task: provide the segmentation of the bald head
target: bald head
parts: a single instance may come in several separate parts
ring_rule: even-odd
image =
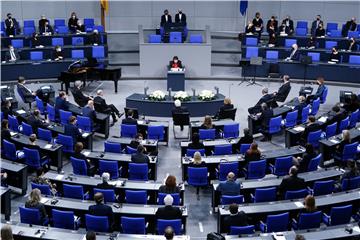
[[[103,94],[103,90],[99,89],[97,92],[98,97],[99,96],[102,96]]]
[[[230,181],[234,181],[235,179],[235,174],[233,172],[229,172],[227,176],[227,180]]]

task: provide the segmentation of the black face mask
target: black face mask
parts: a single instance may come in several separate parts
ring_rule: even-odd
[[[179,11],[179,14],[182,14],[182,11]]]
[[[8,15],[8,19],[11,19],[13,17],[9,16]]]

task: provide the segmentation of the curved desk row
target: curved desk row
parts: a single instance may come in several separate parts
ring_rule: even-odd
[[[174,100],[168,96],[166,96],[166,100],[162,101],[154,101],[150,100],[147,96],[143,94],[139,94],[135,93],[126,98],[126,108],[137,108],[139,115],[149,116],[164,117],[172,117],[172,110],[174,107]],[[203,101],[193,98],[189,101],[182,102],[182,106],[186,107],[190,113],[190,117],[201,117],[207,115],[215,115],[223,104],[225,96],[221,94],[217,94],[215,100],[207,101]]]

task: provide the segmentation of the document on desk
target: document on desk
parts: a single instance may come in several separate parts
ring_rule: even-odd
[[[327,117],[323,116],[319,118],[318,121],[324,123],[327,121]]]
[[[86,156],[87,156],[91,153],[89,151],[85,151],[82,153]]]
[[[27,112],[25,110],[22,109],[15,111],[19,114],[25,114]]]
[[[48,198],[42,197],[40,201],[40,202],[44,204],[45,203],[50,199]]]
[[[11,137],[17,135],[17,133],[15,132],[10,132]]]
[[[59,174],[58,174],[55,179],[58,180],[62,180],[64,176],[65,175]]]
[[[43,147],[46,149],[51,149],[52,145],[51,144],[47,144]]]
[[[306,129],[302,126],[296,126],[298,127],[294,127],[294,130],[298,132],[302,132]]]
[[[87,132],[86,132],[82,134],[82,137],[85,138],[89,136],[90,134]]]
[[[283,233],[279,232],[277,233],[273,233],[273,238],[276,240],[286,240],[286,239]]]
[[[339,141],[335,139],[332,139],[329,141],[335,144],[338,144],[339,142]]]
[[[302,203],[298,201],[299,202],[294,202],[295,206],[299,208],[303,208],[304,207],[303,203]]]

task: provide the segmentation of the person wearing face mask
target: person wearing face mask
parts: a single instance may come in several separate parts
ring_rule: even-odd
[[[171,15],[170,15],[168,10],[166,10],[168,9],[164,10],[164,15],[161,16],[161,24],[159,24],[163,27],[165,24],[169,23],[172,23],[172,19]]]
[[[90,42],[91,44],[96,46],[101,44],[101,37],[97,29],[95,29],[94,28],[93,33],[90,38]]]
[[[77,23],[78,29],[77,27],[76,33],[86,32],[85,31],[85,26],[81,20],[79,19],[78,19]]]
[[[68,27],[71,32],[76,33],[79,28],[78,21],[78,19],[75,12],[72,12],[71,16],[68,21]]]
[[[349,31],[355,31],[357,27],[356,20],[356,18],[354,17],[352,17],[351,20],[347,21],[342,30],[342,35],[343,37],[347,37]]]
[[[295,60],[299,60],[300,55],[298,50],[298,46],[297,44],[293,44],[292,47],[291,53],[290,56],[285,59],[286,61]]]
[[[253,35],[255,32],[255,28],[252,22],[253,21],[248,21],[248,23],[245,29],[246,36],[247,35]]]
[[[170,63],[170,68],[173,69],[177,69],[182,68],[182,63],[178,58],[177,56],[174,56],[172,61]]]
[[[308,38],[307,47],[308,49],[312,49],[316,48],[317,43],[316,38],[317,37],[311,36],[310,36],[309,40]]]
[[[324,25],[323,24],[323,20],[322,22],[321,17],[320,15],[317,15],[315,20],[312,22],[311,31],[311,35],[315,35],[316,30],[318,29],[320,24]]]
[[[10,13],[7,14],[7,19],[5,19],[5,31],[7,36],[13,36],[20,33],[20,29],[17,20],[14,18],[12,18],[12,14]]]
[[[267,28],[267,31],[270,37],[272,34],[276,34],[278,31],[278,21],[277,21],[275,16],[272,16],[270,20],[268,20],[266,30]]]
[[[258,11],[255,15],[255,17],[252,22],[255,28],[255,32],[258,34],[259,38],[260,39],[262,31],[263,31],[263,21],[261,17],[260,18],[260,14]]]
[[[340,59],[339,53],[336,47],[333,47],[332,50],[332,52],[329,58],[329,61],[337,63],[339,62],[339,57]]]
[[[186,15],[181,11],[183,10],[179,9],[177,14],[175,16],[175,23],[182,24],[180,25],[186,26],[187,22],[186,24]]]
[[[55,32],[54,31],[50,24],[48,19],[45,18],[45,16],[43,16],[44,18],[40,20],[39,21],[39,30],[40,34],[45,35],[51,35]],[[40,26],[40,21],[42,21],[41,24]]]
[[[54,56],[54,60],[56,61],[63,60],[63,53],[61,47],[62,46],[57,46],[55,47]]]
[[[284,23],[285,29],[288,29],[285,31],[288,35],[292,35],[294,32],[294,25],[293,20],[291,20],[289,15],[287,15],[285,19],[282,22],[283,25]]]
[[[325,29],[323,28],[323,24],[319,24],[319,25],[315,32],[315,36],[318,37],[325,37]]]
[[[11,45],[9,45],[9,49],[5,54],[5,61],[14,62],[20,60],[20,56],[17,50]]]

